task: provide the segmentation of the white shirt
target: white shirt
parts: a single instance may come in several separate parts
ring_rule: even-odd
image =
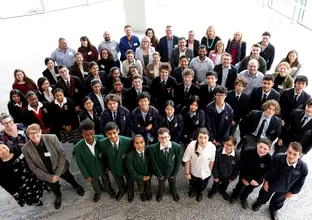
[[[228,73],[231,68],[231,66],[230,64],[227,68],[223,66],[222,67],[222,75],[221,86],[225,86],[226,85],[226,81],[228,76]]]
[[[143,158],[144,161],[144,149],[141,153],[140,151],[136,150],[139,155],[139,157],[142,152],[143,154],[142,156]]]
[[[105,110],[104,100],[103,99],[102,95],[97,95],[99,94],[94,93],[96,96],[100,104],[103,111]]]
[[[221,108],[218,108],[217,104],[216,106],[215,104],[216,108],[216,109],[219,114],[223,111],[224,111],[225,107],[225,102]]]
[[[264,125],[262,132],[260,136],[260,138],[267,138],[266,135],[267,128],[269,127],[270,121],[272,117],[267,118],[263,115],[265,114],[263,112],[262,115],[256,129],[252,134],[256,136],[257,136],[259,130],[264,119],[265,121],[266,119],[266,123]]]
[[[36,110],[30,106],[30,105],[29,103],[27,109],[30,111],[34,111],[38,116],[40,109],[41,107],[42,109],[43,105],[42,103],[38,101],[38,105],[37,110]]]
[[[294,164],[290,164],[287,159],[287,158],[286,156],[286,161],[288,166],[293,166],[295,169],[298,162],[298,159]]]
[[[89,145],[86,141],[85,139],[85,144],[86,144],[93,155],[95,156],[95,147],[96,143],[95,138],[92,144],[93,145]]]
[[[115,144],[117,145],[117,150],[119,146],[119,138]],[[113,149],[114,147],[114,143],[111,141],[110,141],[112,145]]]
[[[215,145],[211,142],[209,141],[204,149],[199,146],[198,147],[197,152],[199,153],[199,157],[195,152],[195,146],[197,141],[195,140],[190,143],[187,148],[183,156],[182,161],[185,162],[190,161],[191,165],[191,168],[190,173],[194,176],[203,179],[203,180],[210,176],[211,176],[211,171],[209,165],[211,161],[212,163],[215,159],[215,155],[216,149]]]
[[[43,94],[46,100],[50,103],[54,101],[54,97],[52,93],[52,89],[50,86],[48,92],[50,94],[46,94],[44,91]]]
[[[59,103],[55,98],[54,103],[60,107],[64,107],[62,106],[67,103],[67,98],[65,97],[64,96],[63,101],[62,103]]]
[[[170,151],[168,151],[172,146],[172,145],[170,141],[169,140],[168,146],[162,146],[164,145],[160,144],[160,150],[163,151],[163,149],[167,148],[168,153]]]
[[[232,150],[232,151],[229,156],[231,156],[235,157],[235,150]],[[222,154],[224,154],[228,155],[225,150],[223,147]]]

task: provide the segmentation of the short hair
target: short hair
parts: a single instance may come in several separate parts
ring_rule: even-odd
[[[179,57],[179,61],[180,61],[185,58],[186,59],[189,61],[188,57],[184,55],[183,55]]]
[[[172,26],[171,25],[167,25],[166,28],[172,28]]]
[[[198,51],[202,49],[205,49],[207,52],[207,46],[203,45],[200,45],[198,49]]]
[[[77,53],[73,56],[75,57],[79,55],[83,57],[83,54],[80,52],[75,52]]]
[[[258,142],[257,141],[257,145],[261,143],[266,144],[268,147],[269,145],[269,149],[271,147],[272,143],[272,141],[267,138],[260,138]]]
[[[223,86],[216,86],[213,91],[214,93],[215,96],[217,93],[223,94],[227,94],[227,88]]]
[[[56,88],[53,92],[54,97],[56,93],[59,92],[63,94],[64,96],[64,92],[63,89],[59,88]]]
[[[168,70],[166,71],[171,72],[171,66],[168,62],[164,62],[160,64],[162,65],[159,66],[159,72],[161,72],[163,70]]]
[[[135,55],[133,50],[132,49],[128,49],[126,52],[126,55],[131,54]]]
[[[29,125],[26,130],[26,134],[28,134],[30,130],[34,130],[37,131],[41,130],[41,128],[39,124],[35,123],[34,123],[30,125]]]
[[[157,55],[160,56],[160,53],[157,51],[156,51],[151,55],[153,56]]]
[[[270,81],[274,82],[274,76],[271,74],[265,74],[263,78],[263,81]]]
[[[86,131],[93,130],[95,126],[95,124],[92,120],[88,119],[83,120],[80,124],[79,127],[79,128],[81,132],[84,131]]]
[[[194,77],[195,73],[194,75],[194,70],[189,68],[185,68],[182,73],[183,77],[186,76],[190,76]]]
[[[248,62],[248,66],[250,63],[255,63],[259,68],[259,61],[256,59],[250,59]]]
[[[232,58],[232,55],[229,53],[225,52],[223,55],[223,57],[226,56]]]
[[[308,84],[308,77],[303,75],[299,75],[297,76],[296,77],[294,83],[295,84],[298,82],[305,82],[307,86]]]
[[[132,26],[130,25],[126,25],[125,24],[124,29],[129,28],[133,29],[132,28]]]
[[[266,31],[264,32],[263,32],[262,36],[267,36],[271,37],[271,33],[267,31]]]
[[[168,133],[170,136],[170,130],[169,129],[165,127],[162,127],[157,130],[157,134],[158,136],[164,134],[164,133]]]
[[[183,37],[179,37],[178,42],[182,40],[185,40],[186,42],[186,38],[182,36]]]
[[[308,106],[312,105],[312,98],[309,98],[306,103],[307,107]]]
[[[132,74],[131,80],[134,81],[136,79],[141,79],[141,81],[143,81],[143,77],[139,74],[134,74],[133,76]]]
[[[289,148],[290,147],[297,152],[299,152],[301,154],[303,150],[302,147],[302,145],[298,142],[291,142],[288,147]]]
[[[28,98],[32,96],[36,96],[37,98],[37,94],[36,93],[32,91],[28,91],[26,95],[26,99],[28,100]]]
[[[229,136],[224,139],[224,143],[225,142],[231,141],[235,147],[236,143],[237,145],[237,140],[235,136],[229,135],[231,136]]]
[[[98,79],[94,79],[92,80],[91,81],[91,86],[94,86],[96,84],[100,84],[101,86],[101,81]]]
[[[243,86],[244,87],[246,88],[248,84],[248,82],[246,78],[242,77],[238,77],[235,81],[235,85],[238,85],[236,84],[241,83]]]
[[[60,37],[58,41],[59,44],[64,40],[66,39],[62,37]]]
[[[52,58],[48,57],[46,59],[45,57],[44,64],[46,65],[47,67],[47,65],[50,60],[53,61],[54,65],[55,63],[55,62]]]
[[[216,72],[212,70],[208,71],[206,74],[206,78],[209,76],[214,76],[217,80],[218,78],[218,76]]]
[[[151,96],[150,95],[148,92],[140,92],[142,93],[138,94],[137,99],[138,101],[142,99],[146,98],[150,101]]]
[[[10,118],[13,120],[11,121],[14,121],[12,116],[6,113],[2,113],[0,116],[0,122],[2,125],[2,121],[5,119]]]
[[[262,108],[264,111],[272,105],[275,107],[275,114],[279,114],[280,112],[280,105],[277,101],[272,99],[273,100],[269,100],[265,101],[262,105]]]
[[[106,105],[107,105],[109,101],[114,101],[118,103],[120,103],[120,98],[115,94],[109,93],[111,94],[106,95],[104,99]]]
[[[59,65],[58,67],[58,71],[62,69],[67,69],[68,71],[68,68],[64,65]]]
[[[104,130],[105,133],[112,130],[117,130],[118,131],[119,130],[118,125],[114,122],[109,122],[105,125]]]
[[[261,45],[259,44],[253,44],[252,47],[256,47],[261,49]]]

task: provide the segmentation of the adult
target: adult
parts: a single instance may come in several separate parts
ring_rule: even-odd
[[[52,58],[48,57],[46,57],[44,62],[46,67],[47,67],[42,73],[43,76],[48,78],[49,82],[51,86],[55,87],[56,83],[61,77],[58,72],[58,68],[55,64],[55,62]]]
[[[20,123],[23,121],[22,116],[22,111],[28,104],[27,100],[24,94],[23,94],[18,90],[13,89],[13,90],[10,91],[10,96],[9,101],[7,105],[8,110],[10,114],[16,123]]]
[[[254,59],[258,61],[258,71],[259,71],[264,74],[266,73],[267,69],[267,64],[265,60],[260,55],[261,50],[261,46],[258,44],[254,44],[252,47],[251,55],[249,56],[247,56],[241,61],[239,65],[238,70],[239,73],[247,69],[249,61],[252,59]]]
[[[162,63],[161,61],[160,63],[160,56],[159,52],[154,52],[153,54],[153,58],[152,63],[148,64],[146,67],[145,72],[145,76],[148,78],[149,84],[151,83],[152,79],[158,76],[159,76],[159,68]]]
[[[45,102],[50,103],[54,101],[54,97],[52,92],[53,88],[51,88],[48,79],[45,77],[40,77],[37,82],[38,88],[39,88],[37,92],[36,93],[40,102]]]
[[[58,66],[62,65],[68,67],[66,68],[70,68],[74,63],[74,56],[76,53],[77,52],[73,49],[67,46],[67,40],[61,37],[58,42],[59,44],[57,48],[52,52],[50,57],[56,62]]]
[[[134,35],[133,35],[132,31],[132,27],[130,25],[126,25],[124,28],[124,31],[126,35],[121,38],[120,41],[119,45],[121,56],[120,55],[120,60],[123,61],[127,59],[126,54],[127,51],[129,50],[136,51],[136,49],[140,46],[140,42],[138,37]]]
[[[155,53],[155,48],[151,46],[150,38],[146,36],[144,36],[141,40],[141,45],[135,51],[135,55],[136,59],[140,60],[141,63],[144,69],[146,68],[148,64],[152,63],[153,57],[152,58],[154,51]]]
[[[207,29],[205,36],[201,39],[201,45],[205,45],[207,48],[207,55],[209,55],[210,51],[212,51],[215,47],[216,43],[222,39],[216,35],[215,29],[214,26],[209,26]]]
[[[150,41],[150,45],[155,48],[156,51],[158,51],[158,40],[153,29],[151,28],[147,28],[145,34],[145,36],[149,37]]]
[[[14,72],[14,82],[12,86],[12,89],[16,89],[23,93],[25,95],[30,91],[36,92],[38,89],[37,85],[35,83],[31,78],[27,77],[24,71],[20,69],[15,69]]]
[[[195,32],[191,30],[188,33],[188,39],[186,41],[186,47],[192,50],[193,52],[193,57],[199,56],[198,55],[198,50],[200,43],[199,41],[195,39]]]
[[[98,47],[98,51],[101,52],[104,50],[102,49],[108,49],[112,54],[114,59],[115,65],[116,66],[120,68],[120,62],[118,57],[119,49],[119,43],[116,41],[111,39],[111,34],[107,31],[105,31],[103,35],[104,39],[105,40],[101,42]]]
[[[291,70],[289,74],[294,80],[296,76],[300,74],[300,70],[302,66],[298,59],[298,52],[296,50],[292,50],[287,53],[286,57],[281,60],[280,63],[283,62],[287,62],[290,66]],[[278,65],[275,70],[277,73],[278,69]]]
[[[112,68],[116,66],[117,66],[115,61],[113,55],[109,49],[104,48],[101,52],[100,50],[100,59],[97,61],[99,68],[100,71],[105,71],[105,73],[109,73],[111,69]]]
[[[227,46],[225,50],[227,53],[231,54],[232,58],[232,60],[231,64],[234,65],[235,65],[245,58],[246,54],[246,43],[242,38],[242,33],[240,32],[235,32],[233,38],[228,40]]]
[[[122,63],[122,68],[121,68],[123,76],[126,77],[128,75],[129,71],[129,67],[132,65],[136,66],[140,75],[143,75],[143,68],[142,64],[140,60],[135,59],[135,55],[133,51],[130,49],[126,51],[126,58]]]
[[[172,34],[172,27],[171,25],[167,25],[165,30],[166,34],[167,35],[161,38],[160,39],[158,47],[158,52],[160,53],[161,61],[162,62],[167,62],[171,60],[171,56],[173,48],[177,47],[178,41],[178,37]]]
[[[217,65],[222,63],[223,54],[224,56],[225,52],[224,43],[222,41],[218,41],[215,46],[214,50],[211,50],[208,56],[213,62],[216,66]]]
[[[270,42],[271,36],[270,32],[266,31],[262,34],[262,41],[257,44],[259,44],[261,45],[261,49],[260,56],[263,57],[267,64],[267,71],[269,71],[274,60],[275,54],[275,48]]]
[[[231,54],[225,53],[222,58],[222,63],[214,67],[214,70],[218,75],[217,79],[218,77],[217,84],[223,86],[224,86],[229,90],[233,90],[234,88],[235,81],[237,77],[237,70],[234,65],[231,64],[232,60]]]
[[[88,119],[94,123],[95,134],[101,134],[100,129],[100,124],[99,117],[100,117],[97,113],[94,107],[94,104],[89,96],[85,96],[82,100],[83,106],[84,107],[82,111],[82,112],[79,113],[79,119],[80,123],[85,120]]]
[[[88,62],[94,61],[97,62],[98,58],[99,55],[97,50],[95,46],[94,47],[87,36],[82,36],[80,39],[81,45],[78,49],[78,53],[79,52],[82,54],[85,61]]]
[[[187,48],[186,47],[186,39],[184,37],[180,37],[178,41],[178,47],[173,49],[172,52],[170,62],[172,69],[175,69],[179,64],[179,59],[181,56],[185,56],[187,57],[189,61],[193,59],[193,53],[191,49]]]
[[[293,81],[292,77],[290,76],[290,72],[291,70],[290,65],[286,62],[281,62],[278,66],[278,72],[273,73],[274,80],[274,84],[273,88],[280,93],[285,89],[290,88],[292,88],[294,84]]]
[[[84,57],[82,53],[78,52],[75,55],[75,61],[74,65],[70,67],[69,72],[70,70],[70,75],[71,75],[75,76],[79,78],[84,85],[85,81],[85,80],[88,75],[89,65],[89,63],[84,60]]]

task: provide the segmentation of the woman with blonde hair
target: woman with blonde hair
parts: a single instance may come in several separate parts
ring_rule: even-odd
[[[227,46],[225,50],[227,53],[231,54],[232,58],[232,63],[230,64],[234,65],[238,63],[242,60],[243,60],[246,55],[246,42],[242,40],[242,33],[240,32],[235,32],[233,38],[228,40]]]
[[[152,63],[153,59],[153,53],[155,52],[155,48],[151,46],[151,41],[149,37],[145,36],[144,36],[141,41],[141,43],[140,47],[137,48],[135,52],[135,58],[139,60],[142,64],[143,68],[145,69],[148,64]]]
[[[216,35],[215,30],[213,25],[212,27],[212,25],[208,27],[205,35],[201,40],[201,45],[205,45],[207,48],[207,55],[209,55],[210,51],[212,51],[215,47],[216,43],[222,39]]]
[[[280,93],[285,89],[294,87],[293,86],[293,80],[289,74],[291,70],[290,65],[286,62],[282,62],[277,66],[278,72],[273,73],[274,79],[274,84],[273,88]]]
[[[217,65],[222,63],[222,60],[223,56],[225,53],[224,43],[221,40],[217,42],[215,46],[215,49],[211,51],[210,52],[208,57],[213,61],[214,65]]]

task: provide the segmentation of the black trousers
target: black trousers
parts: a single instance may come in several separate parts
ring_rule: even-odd
[[[200,178],[196,177],[192,175],[191,174],[191,179],[189,180],[192,191],[193,190],[198,193],[204,191],[207,186],[208,182],[210,178],[210,176],[204,179],[204,180]]]
[[[91,182],[91,184],[95,193],[97,193],[101,194],[102,190],[102,184],[103,182],[104,187],[104,191],[107,192],[112,191],[111,183],[109,178],[108,174],[104,174],[106,175],[102,176],[98,179],[93,179]],[[102,180],[102,183],[101,182]]]
[[[70,172],[68,168],[65,173],[63,173],[60,177],[66,181],[67,182],[71,184],[74,188],[78,186],[79,186],[79,185],[74,178],[74,177]],[[61,196],[60,186],[59,181],[55,183],[47,182],[47,183],[51,189],[52,192],[57,196]]]
[[[239,147],[240,147],[242,151],[249,148],[253,148],[257,146],[257,140],[255,136],[251,134],[244,136],[240,142]]]
[[[271,197],[270,205],[269,206],[271,210],[276,211],[282,208],[286,199],[285,197],[284,197],[286,193],[284,192],[275,192],[270,190],[270,187],[268,192],[266,191],[262,188],[259,193],[259,195],[257,201],[258,203],[262,205],[265,204]],[[271,199],[272,194],[273,196]]]
[[[165,183],[167,179],[168,180],[169,186],[170,191],[172,195],[173,195],[177,194],[176,181],[175,177],[174,179],[164,177],[163,179],[159,179],[158,177],[158,194],[163,195],[165,187]]]
[[[232,197],[236,197],[240,196],[241,201],[242,200],[246,200],[248,197],[257,186],[254,186],[250,185],[246,186],[242,181],[240,178],[239,181],[236,186],[234,190],[233,191]]]
[[[225,178],[224,176],[224,178],[220,177],[219,180],[219,182],[215,182],[214,180],[212,187],[212,191],[217,192],[219,190],[220,193],[224,193],[227,189],[229,184],[229,178]]]
[[[137,183],[140,193],[140,195],[150,196],[151,194],[151,178],[147,181],[137,181]]]
[[[126,172],[125,172],[124,176],[115,175],[113,174],[114,179],[117,185],[119,192],[124,193],[127,191],[128,193],[133,194],[134,192],[134,182],[131,178],[130,174]],[[125,181],[126,178],[126,183]]]

